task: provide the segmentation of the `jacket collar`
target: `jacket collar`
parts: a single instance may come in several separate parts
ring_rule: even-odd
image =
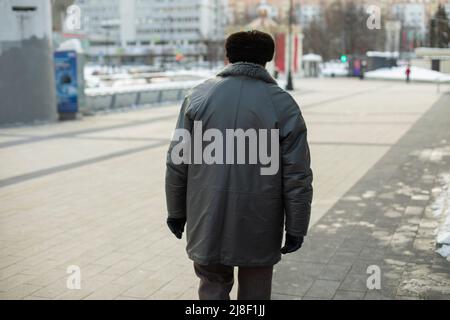
[[[240,62],[238,63],[231,64],[225,67],[226,68],[217,75],[220,77],[245,76],[264,81],[268,83],[277,84],[276,80],[275,80],[263,66],[257,64],[245,62]]]

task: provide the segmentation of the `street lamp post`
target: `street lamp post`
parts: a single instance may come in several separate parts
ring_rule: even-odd
[[[109,29],[107,25],[102,23],[101,27],[100,25],[102,31],[104,31],[103,35],[104,35],[105,42],[104,43],[105,48],[104,59],[104,64],[108,67],[110,64],[109,58],[110,46],[109,42],[110,38],[110,33]]]
[[[175,20],[171,14],[168,15],[168,16],[164,18],[164,34],[165,36],[163,40],[162,49],[162,53],[163,55],[161,63],[162,63],[161,67],[165,71],[167,67],[168,61],[171,62],[168,58],[171,54],[175,45],[174,36],[174,20]],[[174,43],[172,46],[172,42]]]
[[[287,83],[286,90],[291,91],[295,90],[294,89],[293,79],[292,72],[292,53],[293,45],[292,41],[293,29],[293,0],[290,0],[289,13],[289,41],[288,39],[289,46],[288,51],[289,49],[288,56],[288,64]]]

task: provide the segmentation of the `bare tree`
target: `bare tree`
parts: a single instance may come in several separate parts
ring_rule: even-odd
[[[449,19],[445,10],[444,6],[440,5],[436,13],[432,19],[430,23],[430,46],[432,47],[445,48],[449,48],[450,36]]]
[[[382,48],[384,41],[384,34],[383,30],[370,30],[367,26],[367,21],[368,15],[365,10],[365,7],[356,1],[346,1],[344,5],[341,1],[337,0],[325,7],[323,17],[318,20],[313,20],[309,26],[305,28],[305,51],[315,52],[323,56],[326,60],[338,57],[343,54],[364,54],[370,50],[376,50]]]

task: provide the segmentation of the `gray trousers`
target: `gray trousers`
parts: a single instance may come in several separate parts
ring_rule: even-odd
[[[197,275],[200,279],[199,296],[200,300],[230,300],[230,293],[234,285],[234,267],[219,265],[211,265],[205,266],[194,263],[194,268]],[[239,267],[238,280],[239,284],[238,291],[238,300],[261,300],[263,301],[271,299],[273,271],[274,267],[261,267],[251,268]]]

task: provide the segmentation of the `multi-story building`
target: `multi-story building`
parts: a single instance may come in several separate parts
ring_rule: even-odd
[[[323,12],[323,6],[319,3],[299,3],[296,7],[296,16],[298,20],[298,23],[304,27],[308,26],[310,24],[314,21],[318,21],[321,19]]]
[[[145,56],[154,62],[174,60],[178,57],[183,57],[188,60],[194,60],[198,61],[219,59],[222,53],[218,52],[220,47],[218,43],[224,40],[224,31],[227,21],[227,0],[84,0],[75,0],[82,13],[82,25],[83,31],[88,37],[91,47],[88,51],[95,55],[114,55],[119,53],[123,56]]]
[[[414,48],[422,45],[426,41],[427,23],[427,15],[424,3],[413,3],[406,2],[402,3],[395,3],[392,7],[391,13],[395,20],[399,21],[401,24],[401,44],[400,51],[413,51]]]
[[[394,17],[401,21],[404,27],[414,28],[421,32],[426,32],[426,11],[424,3],[397,3],[392,6],[392,13]]]

